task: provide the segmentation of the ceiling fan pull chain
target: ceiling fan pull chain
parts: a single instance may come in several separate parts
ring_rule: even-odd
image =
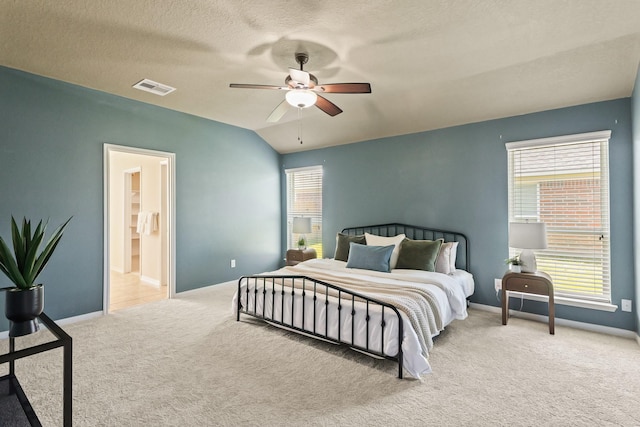
[[[301,112],[302,108],[298,108],[298,140],[300,144],[303,144],[301,133]]]

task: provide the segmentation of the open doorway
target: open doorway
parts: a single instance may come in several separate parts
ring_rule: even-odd
[[[104,149],[105,174],[104,277],[104,294],[103,309],[105,313],[132,306],[172,297],[175,292],[175,219],[174,194],[175,184],[174,167],[175,155],[170,153],[105,144]]]

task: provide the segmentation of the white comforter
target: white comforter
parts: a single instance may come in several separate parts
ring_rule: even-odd
[[[418,379],[423,374],[432,372],[427,359],[433,344],[432,338],[438,335],[453,319],[463,319],[467,318],[465,285],[461,281],[460,276],[421,271],[396,269],[389,273],[347,268],[345,262],[328,259],[315,259],[303,262],[293,267],[286,267],[264,275],[302,275],[325,281],[361,293],[366,293],[374,298],[395,298],[389,293],[398,289],[399,293],[398,299],[405,299],[407,293],[419,293],[426,297],[425,301],[409,304],[419,306],[422,313],[418,316],[406,311],[406,305],[400,312],[404,323],[402,346],[404,367],[408,374]],[[326,325],[322,324],[324,316],[317,316],[316,322],[321,321],[317,326],[319,330],[327,330],[330,337],[336,338],[340,335],[340,340],[350,344],[352,338],[356,344],[364,345],[367,333],[364,316],[353,316],[353,326],[347,310],[343,310],[339,333],[337,316],[329,317],[332,324]],[[266,317],[272,316],[276,319],[290,318],[297,327],[313,324],[313,309],[307,309],[303,321],[301,308],[294,313],[290,313],[290,294],[286,293],[283,297],[286,302],[275,304],[271,313],[271,304],[266,304],[263,308],[261,299],[257,298],[255,302],[246,300],[246,293],[240,292],[244,308],[251,306],[261,313],[263,309],[267,310]],[[384,335],[378,329],[370,330],[368,343],[373,348],[383,347],[384,354],[396,355],[398,351],[397,325],[386,313]],[[371,314],[372,326],[381,320],[381,313],[374,310]],[[235,295],[233,305],[235,311],[238,296]],[[313,303],[309,301],[304,305],[312,307]],[[352,326],[355,331],[351,338]],[[468,284],[469,277],[465,277]],[[280,298],[279,291],[276,298]]]

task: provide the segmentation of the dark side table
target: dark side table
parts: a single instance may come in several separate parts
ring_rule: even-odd
[[[534,273],[517,273],[509,272],[504,275],[502,281],[502,324],[506,326],[509,315],[509,297],[508,292],[511,291],[548,296],[549,314],[549,330],[550,334],[554,334],[554,324],[555,310],[553,285],[551,277],[547,274],[541,271],[537,271]]]
[[[15,372],[15,360],[58,348],[63,346],[63,426],[68,427],[72,426],[72,338],[43,312],[38,318],[56,338],[56,340],[18,350],[15,349],[15,337],[9,337],[9,352],[4,354],[0,355],[0,364],[9,363],[9,374],[0,377],[0,426],[42,426],[21,386]]]
[[[317,254],[315,249],[311,248],[304,249],[289,249],[286,254],[286,266],[292,266],[296,265],[301,262],[311,259],[317,258]]]

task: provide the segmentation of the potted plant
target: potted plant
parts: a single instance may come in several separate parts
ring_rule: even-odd
[[[306,242],[304,237],[300,237],[298,240],[298,248],[302,250],[305,249],[306,249]]]
[[[505,260],[505,263],[509,265],[509,270],[513,272],[517,273],[521,272],[521,270],[523,263],[520,259],[519,256],[515,256]]]
[[[71,218],[55,230],[41,251],[39,250],[44,240],[47,223],[39,222],[32,234],[31,221],[23,217],[22,228],[18,227],[14,218],[11,217],[11,234],[13,246],[13,253],[5,242],[0,236],[0,269],[16,286],[2,289],[6,291],[5,308],[5,315],[10,321],[9,337],[15,337],[29,334],[38,331],[38,324],[35,319],[42,313],[44,301],[43,285],[34,283],[46,265],[62,237],[64,230]]]

